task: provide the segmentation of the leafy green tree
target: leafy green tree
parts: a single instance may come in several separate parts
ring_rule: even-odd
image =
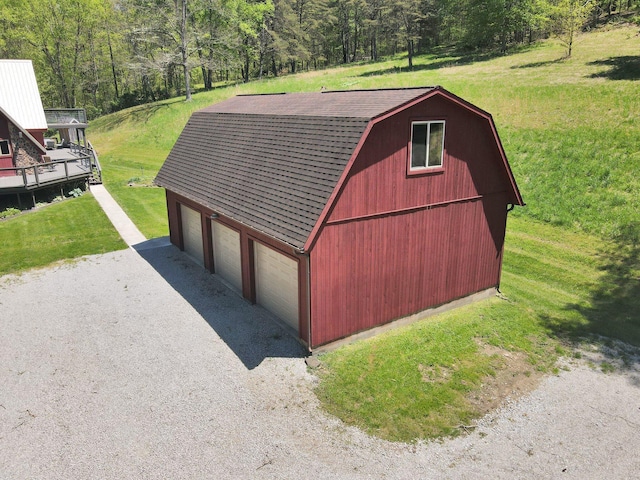
[[[272,64],[287,63],[291,73],[295,73],[298,62],[309,61],[310,55],[308,47],[311,39],[305,30],[305,3],[301,0],[296,1],[286,0],[274,0],[274,8],[269,25],[270,42],[269,49]]]
[[[241,0],[237,0],[236,7],[238,32],[240,39],[240,49],[242,62],[241,69],[242,78],[247,83],[250,79],[250,66],[253,61],[264,57],[264,49],[267,44],[260,41],[260,33],[265,27],[265,23],[267,16],[273,12],[274,6],[271,0],[248,2]]]
[[[385,22],[392,13],[392,5],[390,0],[366,0],[364,8],[364,17],[363,24],[369,52],[369,57],[374,61],[378,60],[381,47],[380,43],[384,41],[385,33]]]
[[[408,64],[409,68],[413,68],[413,58],[416,52],[416,46],[420,38],[419,34],[421,21],[425,18],[421,8],[420,0],[395,0],[392,6],[392,11],[397,23],[397,35],[399,40],[406,45],[408,56]]]
[[[525,41],[525,39],[532,40],[537,30],[543,30],[545,26],[542,17],[549,11],[545,0],[465,0],[463,20],[463,44],[466,48],[475,49],[484,49],[498,47],[504,52],[513,43],[519,43]]]
[[[511,44],[529,42],[554,32],[567,48],[567,56],[571,56],[576,34],[590,20],[593,25],[610,15],[640,7],[638,0],[49,0],[3,0],[0,4],[0,55],[5,58],[29,58],[33,60],[46,106],[85,106],[91,116],[180,93],[190,98],[192,79],[210,89],[214,81],[240,77],[245,81],[264,75],[366,59],[376,60],[381,56],[407,50],[410,68],[417,53],[444,44],[455,44],[458,48],[507,50]]]
[[[449,1],[435,0],[421,0],[421,7],[422,17],[420,23],[420,44],[427,48],[438,45],[445,36],[443,35],[444,25],[447,21],[447,17],[450,17],[448,10],[450,3]]]
[[[329,0],[304,0],[304,8],[300,15],[301,21],[301,25],[308,38],[307,50],[309,51],[310,60],[313,64],[314,68],[318,68],[319,64],[325,64],[329,58],[331,27],[335,24],[337,19],[333,12],[329,7]]]
[[[193,10],[192,21],[196,50],[202,78],[206,90],[210,90],[213,84],[215,72],[218,72],[218,78],[227,78],[223,75],[231,69],[239,68],[238,56],[239,40],[235,26],[236,14],[235,4],[230,0],[192,0],[192,6]]]
[[[566,47],[566,57],[571,58],[575,37],[582,29],[590,15],[594,6],[592,0],[560,0],[555,5],[553,11],[553,19],[554,33]]]
[[[366,5],[364,0],[335,0],[330,5],[334,12],[335,20],[333,31],[335,42],[340,50],[342,63],[349,63],[356,60],[361,46],[366,12]]]
[[[29,58],[31,55],[31,47],[29,43],[24,41],[24,33],[25,35],[24,21],[20,12],[29,7],[25,0],[4,0],[0,5],[0,58]]]
[[[128,7],[128,18],[132,25],[130,36],[135,43],[133,52],[139,69],[147,76],[149,71],[155,70],[163,73],[168,86],[172,86],[176,77],[176,68],[182,71],[185,99],[191,100],[190,71],[193,66],[191,61],[192,39],[190,25],[190,12],[188,0],[125,0]]]

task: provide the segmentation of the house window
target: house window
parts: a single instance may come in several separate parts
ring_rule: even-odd
[[[10,155],[10,151],[9,142],[8,140],[0,140],[0,155],[4,156],[6,155]]]
[[[443,163],[444,141],[444,135],[445,121],[430,121],[428,122],[412,122],[411,150],[411,158],[410,162],[411,170],[442,167]]]

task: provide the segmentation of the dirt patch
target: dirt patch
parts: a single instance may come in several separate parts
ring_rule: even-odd
[[[429,382],[444,383],[449,380],[449,379],[456,369],[438,365],[430,365],[426,366],[422,364],[418,364],[418,369],[421,373],[422,381],[429,383]]]
[[[480,348],[480,353],[491,358],[495,374],[485,377],[479,390],[475,391],[469,398],[471,404],[482,416],[496,409],[508,399],[516,399],[536,389],[544,377],[544,373],[535,369],[528,360],[527,355],[521,352],[514,352],[498,347],[487,344],[478,340],[477,342]]]

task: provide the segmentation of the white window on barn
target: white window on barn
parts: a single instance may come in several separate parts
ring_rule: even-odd
[[[10,155],[10,150],[9,141],[0,139],[0,155],[4,156],[9,155]]]
[[[444,138],[445,121],[428,121],[426,122],[412,122],[411,149],[411,155],[410,164],[411,170],[415,170],[429,168],[443,167]]]

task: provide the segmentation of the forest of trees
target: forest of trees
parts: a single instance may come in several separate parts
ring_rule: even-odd
[[[382,56],[406,52],[410,68],[415,54],[431,52],[437,46],[453,46],[460,51],[505,51],[513,45],[527,43],[556,34],[565,44],[570,56],[574,33],[620,13],[638,11],[640,0],[4,0],[0,6],[0,58],[24,58],[33,59],[45,107],[84,107],[92,117],[137,104],[178,95],[190,97],[193,84],[209,89],[219,82],[242,81],[363,60],[375,61]]]

